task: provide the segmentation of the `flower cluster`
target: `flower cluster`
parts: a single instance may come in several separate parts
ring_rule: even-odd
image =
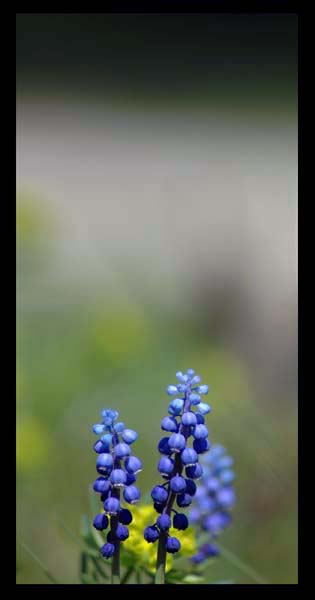
[[[208,557],[219,555],[219,548],[213,543],[224,529],[230,524],[232,519],[230,513],[235,503],[236,498],[234,489],[232,483],[235,477],[233,470],[231,468],[234,462],[232,457],[228,456],[225,449],[219,445],[214,445],[208,454],[202,459],[203,467],[203,475],[199,486],[194,498],[194,501],[189,516],[192,523],[202,531],[209,534],[209,543],[204,544],[199,548],[197,553],[192,557],[192,561],[197,564],[201,563]]]
[[[147,522],[152,522],[155,518],[156,513],[152,504],[148,505],[147,504],[141,505],[139,504],[133,508],[133,520],[129,528],[130,535],[124,544],[124,551],[121,557],[122,565],[129,566],[131,561],[139,567],[145,569],[154,575],[156,563],[156,549],[155,545],[147,543],[143,537],[143,531]],[[176,531],[170,528],[169,535],[177,535],[181,544],[181,555],[188,558],[197,551],[195,533],[193,528],[189,527],[186,531]],[[172,569],[174,562],[174,558],[172,554],[168,554],[166,560],[165,570],[167,574]]]
[[[208,404],[201,402],[201,394],[208,394],[208,385],[200,385],[201,378],[190,368],[185,375],[181,372],[176,373],[179,384],[168,386],[167,393],[175,398],[169,403],[168,415],[162,419],[161,429],[171,435],[162,438],[157,446],[161,456],[158,465],[158,471],[166,481],[162,484],[154,487],[151,492],[155,510],[159,515],[155,523],[144,530],[144,539],[149,543],[159,540],[165,544],[165,550],[172,554],[180,550],[181,544],[178,538],[169,534],[171,526],[177,530],[186,530],[189,524],[187,516],[172,508],[175,500],[178,508],[185,508],[191,504],[197,488],[195,481],[203,475],[203,469],[199,462],[199,455],[208,451],[210,447],[207,429],[204,416],[212,410]],[[189,437],[193,440],[192,447],[188,446]],[[171,520],[171,512],[175,513]]]
[[[110,524],[110,529],[107,535],[107,542],[101,547],[101,553],[105,559],[113,556],[119,543],[127,539],[129,535],[128,526],[132,520],[132,514],[128,509],[122,508],[120,495],[123,488],[123,498],[127,504],[135,504],[140,498],[140,490],[134,485],[137,473],[142,470],[142,464],[139,458],[132,455],[130,446],[138,437],[135,431],[125,428],[124,422],[116,422],[119,415],[115,410],[106,409],[101,412],[102,422],[93,426],[94,433],[101,436],[94,445],[94,449],[97,454],[96,469],[100,476],[94,481],[93,488],[96,493],[100,494],[100,498],[103,504],[104,510],[96,516],[93,522],[94,527],[100,531],[106,530]]]

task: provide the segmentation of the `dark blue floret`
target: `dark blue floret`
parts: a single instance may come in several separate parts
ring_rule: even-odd
[[[115,547],[114,544],[108,542],[102,546],[101,551],[102,556],[107,559],[112,557],[115,551]]]
[[[120,523],[121,523],[125,525],[129,525],[132,521],[132,513],[127,509],[124,508],[120,510],[118,518]]]
[[[103,513],[101,514],[99,514],[94,518],[93,525],[97,530],[101,531],[107,529],[109,522],[108,517]]]
[[[144,538],[147,542],[152,543],[156,541],[159,537],[159,530],[154,526],[148,526],[144,531]]]
[[[173,554],[179,551],[181,547],[180,541],[175,537],[169,537],[167,538],[166,547],[166,551]]]
[[[169,530],[168,529],[171,527],[171,519],[169,515],[167,514],[162,514],[158,517],[157,521],[157,525],[160,530],[164,532]]]
[[[179,530],[184,530],[188,528],[189,524],[189,522],[187,516],[184,514],[178,513],[174,515],[173,520],[173,527]]]

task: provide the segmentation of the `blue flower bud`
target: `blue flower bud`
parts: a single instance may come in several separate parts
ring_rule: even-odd
[[[209,386],[207,385],[202,385],[197,387],[196,386],[195,391],[198,392],[200,394],[208,394],[209,388]]]
[[[181,494],[177,495],[176,500],[178,506],[181,507],[185,507],[190,505],[192,501],[192,497],[188,494],[186,493]]]
[[[121,459],[126,457],[130,455],[131,451],[129,445],[125,443],[118,443],[115,447],[115,453],[117,458]]]
[[[125,427],[124,423],[120,422],[119,422],[115,424],[114,427],[113,426],[115,432],[119,434],[123,432],[125,428]]]
[[[201,478],[202,474],[203,474],[203,470],[200,464],[198,462],[197,464],[192,466],[186,467],[185,471],[187,477],[193,479],[197,479]]]
[[[189,396],[189,399],[192,405],[199,405],[200,401],[200,396],[196,393],[192,392]]]
[[[135,474],[141,471],[142,469],[142,463],[140,459],[134,456],[131,456],[126,459],[125,463],[125,467],[128,473],[131,474]]]
[[[173,453],[174,452],[180,452],[184,447],[185,449],[186,442],[185,437],[181,434],[175,433],[170,436],[168,443]]]
[[[221,482],[224,484],[228,484],[230,483],[234,480],[235,476],[234,472],[232,470],[228,469],[225,470],[224,469],[220,475]]]
[[[173,472],[174,468],[174,460],[168,457],[164,456],[160,460],[158,464],[158,469],[161,474],[166,476],[171,474]]]
[[[199,499],[199,507],[202,512],[206,514],[210,513],[214,511],[216,506],[216,501],[210,496],[206,496],[204,497]]]
[[[195,375],[194,378],[193,376],[190,382],[191,385],[194,385],[200,382],[201,381],[201,377],[199,375]]]
[[[177,494],[179,493],[183,493],[186,489],[186,483],[185,479],[177,474],[175,476],[171,478],[170,483],[170,487],[172,491],[173,492]]]
[[[103,454],[99,454],[96,464],[98,472],[106,472],[113,467],[113,459],[111,454],[105,453],[101,453]]]
[[[106,446],[107,449],[109,449],[111,444],[112,444],[112,435],[109,433],[105,433],[101,438],[102,443]]]
[[[158,449],[161,454],[165,454],[168,455],[172,453],[171,449],[169,445],[169,438],[167,437],[165,437],[161,439],[158,445]]]
[[[186,483],[186,494],[187,492],[190,496],[194,496],[197,490],[197,487],[195,483],[192,479],[185,479]]]
[[[115,515],[119,512],[120,508],[120,500],[112,496],[106,499],[104,503],[104,509],[107,513],[111,515]]]
[[[125,443],[130,444],[137,440],[138,436],[137,432],[134,431],[130,429],[124,429],[124,431],[122,433],[122,438]]]
[[[121,541],[123,541],[127,539],[129,537],[129,533],[128,528],[124,525],[119,523],[116,528],[115,533],[116,538]]]
[[[130,504],[135,504],[140,499],[141,495],[140,490],[136,487],[132,485],[131,486],[125,487],[124,490],[123,495],[126,502]]]
[[[101,411],[101,416],[104,418],[108,417],[112,419],[113,421],[117,419],[115,418],[118,418],[119,414],[116,410],[106,409],[105,409]]]
[[[207,543],[208,544],[203,544],[200,549],[201,552],[207,557],[214,557],[219,555],[219,549],[216,545]]]
[[[179,551],[181,547],[181,544],[179,540],[175,537],[168,537],[166,543],[166,551],[169,553],[175,553]]]
[[[101,531],[107,529],[109,522],[108,518],[105,514],[101,513],[103,514],[99,514],[94,518],[93,525],[97,530]]]
[[[173,416],[178,416],[181,412],[183,408],[184,404],[184,400],[179,398],[175,398],[169,405],[168,412]]]
[[[114,544],[108,542],[102,546],[100,551],[101,551],[102,556],[107,559],[112,557],[113,556],[115,551],[115,547]]]
[[[123,487],[126,483],[126,474],[124,470],[122,469],[113,469],[110,476],[110,480],[113,486],[116,487]]]
[[[223,469],[228,468],[232,466],[234,462],[233,458],[229,456],[224,456],[218,459],[217,464],[218,469]]]
[[[93,490],[98,493],[102,493],[101,494],[108,492],[111,488],[111,485],[109,481],[103,477],[98,477],[94,482],[93,486]]]
[[[187,387],[187,385],[180,383],[182,384],[177,384],[176,388],[179,393],[184,393],[186,391]]]
[[[208,531],[214,535],[219,535],[224,528],[228,526],[231,521],[231,517],[227,513],[221,512],[217,512],[206,516],[206,517],[203,523],[203,528]]]
[[[181,419],[183,425],[186,426],[195,426],[197,423],[197,418],[195,413],[193,412],[191,412],[187,411],[189,412],[184,412]]]
[[[166,502],[164,503],[160,503],[154,502],[153,506],[154,506],[155,511],[160,514],[164,511],[164,509],[166,506]]]
[[[185,530],[188,528],[189,524],[189,522],[187,516],[184,514],[177,513],[173,518],[173,527],[176,529],[181,530]]]
[[[188,369],[187,372],[187,376],[188,374],[189,378],[192,378],[194,376],[195,372],[193,369]]]
[[[183,383],[187,383],[189,380],[189,376],[185,374],[184,374],[180,371],[179,370],[176,374],[177,379]]]
[[[202,551],[198,551],[196,554],[191,557],[191,561],[195,564],[197,565],[200,564],[206,560],[206,557]]]
[[[199,499],[204,497],[207,496],[207,492],[206,488],[202,485],[199,485],[196,490],[196,495],[195,493],[196,500],[200,500]]]
[[[166,431],[173,432],[177,432],[178,430],[178,424],[175,418],[167,416],[163,418],[161,422],[161,429]]]
[[[186,466],[190,466],[196,464],[198,461],[198,457],[197,453],[194,449],[190,448],[185,448],[181,453],[181,460],[182,464]]]
[[[202,424],[199,424],[198,426],[197,424],[194,430],[194,434],[193,434],[195,439],[200,439],[207,438],[208,434],[208,430],[206,426]]]
[[[217,494],[217,500],[222,507],[226,508],[230,508],[235,504],[236,498],[235,493],[233,488],[229,486],[226,486],[219,490]]]
[[[217,459],[217,458],[222,456],[226,451],[224,447],[221,445],[220,445],[217,444],[212,447],[209,457],[210,460]]]
[[[205,484],[208,491],[211,494],[215,493],[220,489],[221,485],[219,480],[215,477],[211,477],[205,481]]]
[[[177,386],[171,385],[170,384],[167,388],[167,391],[168,395],[176,395],[178,393]]]
[[[108,448],[101,440],[97,440],[93,446],[93,448],[95,452],[100,454],[103,453],[107,453],[105,452],[109,449]]]
[[[197,454],[202,454],[206,452],[210,449],[210,444],[207,438],[201,438],[199,439],[194,439],[193,443],[193,447]]]
[[[127,509],[124,508],[120,510],[118,518],[119,522],[125,525],[129,525],[132,521],[132,516],[131,512]]]
[[[203,415],[198,413],[196,413],[197,424],[203,424],[205,423],[205,419]]]
[[[167,514],[162,514],[158,517],[157,521],[157,525],[160,530],[160,531],[164,532],[168,531],[171,526],[171,519],[169,515]]]
[[[159,532],[156,526],[148,526],[144,531],[144,539],[149,543],[154,543],[159,537]]]
[[[211,413],[211,408],[208,404],[204,403],[200,403],[198,406],[198,410],[200,414],[204,415],[209,413],[210,411]]]
[[[93,431],[96,435],[100,435],[101,434],[105,431],[105,427],[104,424],[94,424],[93,427]]]
[[[151,496],[154,501],[158,503],[164,503],[167,501],[168,495],[168,494],[164,487],[163,487],[159,485],[153,488],[151,492]]]
[[[199,510],[195,507],[193,507],[190,512],[189,515],[189,516],[191,523],[195,525],[196,524],[200,521],[201,515],[200,510]]]
[[[132,485],[137,479],[135,474],[127,473],[126,474],[126,484],[124,485],[128,486]]]

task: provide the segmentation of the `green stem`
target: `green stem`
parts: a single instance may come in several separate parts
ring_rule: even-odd
[[[133,572],[133,567],[129,567],[125,573],[122,579],[121,580],[121,584],[125,584],[128,580],[132,574]]]
[[[166,553],[166,541],[167,537],[165,533],[161,533],[159,539],[158,546],[157,559],[155,579],[155,584],[165,584],[165,575]]]
[[[118,539],[115,543],[115,552],[113,556],[112,562],[111,573],[111,583],[114,584],[120,584],[120,542]]]

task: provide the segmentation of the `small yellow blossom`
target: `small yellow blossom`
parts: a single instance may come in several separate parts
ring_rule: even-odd
[[[129,555],[133,555],[136,564],[145,566],[149,572],[154,573],[156,564],[157,552],[157,543],[154,544],[146,542],[143,536],[144,529],[155,522],[157,517],[157,514],[152,505],[145,505],[141,506],[135,506],[132,508],[133,520],[129,526],[129,538],[122,544],[122,563],[125,549]],[[169,532],[171,536],[175,536],[181,541],[181,547],[180,556],[192,556],[196,551],[196,543],[193,528],[189,527],[184,531],[179,531],[171,528]],[[173,565],[173,556],[167,553],[166,564],[166,572],[170,571]]]

